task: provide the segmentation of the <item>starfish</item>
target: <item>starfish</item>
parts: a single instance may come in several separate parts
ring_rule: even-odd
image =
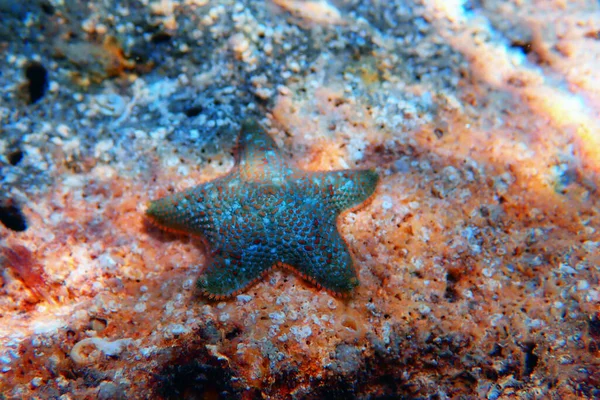
[[[167,230],[182,232],[203,237],[211,248],[211,258],[209,264],[197,281],[197,286],[204,295],[214,299],[226,298],[240,293],[259,280],[275,265],[289,268],[318,287],[340,296],[348,295],[359,283],[348,247],[337,228],[337,218],[342,211],[356,209],[373,195],[379,177],[374,170],[347,170],[312,172],[296,169],[284,158],[272,138],[255,121],[247,120],[242,125],[235,166],[227,175],[217,179],[151,202],[145,212],[150,221]]]

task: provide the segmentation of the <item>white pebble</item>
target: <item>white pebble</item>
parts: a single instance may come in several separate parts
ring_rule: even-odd
[[[242,295],[238,295],[237,298],[238,303],[244,304],[247,303],[253,299],[253,297],[249,295],[241,294]]]
[[[299,327],[298,326],[294,326],[290,328],[290,332],[295,336],[298,341],[305,339],[312,335],[312,330],[310,326],[306,325]]]
[[[420,304],[418,308],[419,312],[423,315],[427,315],[431,312],[431,308],[424,304]]]
[[[274,313],[270,313],[269,316],[273,323],[277,324],[281,324],[285,322],[285,318],[286,316],[284,312],[272,312]]]
[[[229,313],[222,313],[219,317],[219,321],[221,322],[225,322],[229,320],[230,316]]]
[[[393,202],[391,197],[386,195],[385,195],[383,196],[382,197],[382,201],[381,205],[384,210],[388,210],[392,208],[393,206]]]

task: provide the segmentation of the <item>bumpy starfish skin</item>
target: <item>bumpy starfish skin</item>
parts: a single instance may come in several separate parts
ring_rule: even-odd
[[[256,122],[246,121],[242,127],[236,166],[227,176],[151,202],[145,214],[163,228],[202,235],[212,248],[212,260],[196,283],[201,291],[213,298],[222,298],[237,294],[259,279],[275,265],[290,267],[306,279],[338,295],[348,294],[359,283],[347,245],[337,230],[336,221],[338,215],[344,210],[358,207],[373,195],[379,177],[373,170],[347,170],[327,172],[306,172],[294,168],[283,158],[273,140]]]

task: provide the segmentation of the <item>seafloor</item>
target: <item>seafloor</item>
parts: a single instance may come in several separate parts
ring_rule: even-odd
[[[41,0],[0,2],[0,399],[107,399],[134,398],[233,399],[570,398],[600,398],[600,231],[600,4],[591,0],[418,0],[414,1],[314,0],[223,1],[195,0]],[[242,117],[260,119],[292,162],[307,171],[374,167],[382,178],[370,205],[343,215],[337,224],[353,255],[361,283],[351,298],[339,299],[288,272],[276,270],[240,296],[215,303],[196,294],[193,281],[204,269],[209,252],[198,239],[160,232],[144,220],[146,201],[223,175],[234,165],[232,154]]]

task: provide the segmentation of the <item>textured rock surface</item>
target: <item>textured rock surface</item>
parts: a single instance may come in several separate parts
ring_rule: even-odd
[[[6,398],[301,398],[465,397],[599,398],[600,293],[599,280],[600,87],[598,81],[600,10],[597,1],[386,2],[370,1],[192,1],[40,1],[0,2],[0,242],[0,390]],[[360,284],[352,298],[337,299],[285,271],[275,271],[248,291],[228,301],[214,302],[196,295],[193,283],[205,267],[208,254],[199,239],[157,231],[143,217],[147,201],[222,176],[233,166],[232,151],[243,116],[259,118],[291,162],[308,171],[374,167],[382,179],[369,207],[341,216],[340,229],[354,256]]]

